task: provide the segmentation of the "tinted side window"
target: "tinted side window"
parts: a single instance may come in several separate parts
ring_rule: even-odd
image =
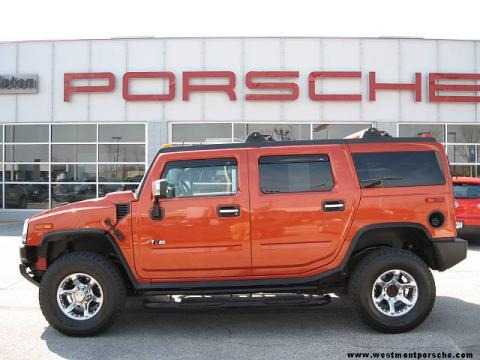
[[[231,195],[237,193],[238,183],[237,161],[233,158],[227,158],[223,159],[209,159],[168,162],[164,170],[161,178],[167,180],[170,194],[174,197],[209,196],[222,195]]]
[[[260,187],[263,193],[277,193],[300,192],[323,191],[330,191],[333,187],[333,178],[328,155],[299,155],[297,156],[267,156],[259,158]]]
[[[413,151],[411,152],[387,152],[357,153],[352,155],[360,182],[361,187],[393,187],[410,186],[433,185],[440,185],[445,183],[445,178],[435,151]]]

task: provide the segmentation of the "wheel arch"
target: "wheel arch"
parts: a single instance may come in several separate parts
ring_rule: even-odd
[[[368,252],[380,248],[389,248],[404,249],[413,252],[422,258],[431,269],[438,269],[438,264],[435,255],[431,236],[427,229],[420,223],[400,222],[398,223],[388,223],[372,224],[360,229],[355,236],[351,246],[351,253],[347,261],[348,266],[354,266],[359,259]]]
[[[121,250],[112,235],[108,232],[102,229],[79,229],[75,230],[69,230],[57,231],[46,234],[41,241],[39,248],[38,255],[45,258],[47,262],[47,266],[60,257],[68,253],[83,251],[91,252],[103,255],[109,258],[120,270],[125,280],[127,285],[133,289],[137,288],[137,282]]]

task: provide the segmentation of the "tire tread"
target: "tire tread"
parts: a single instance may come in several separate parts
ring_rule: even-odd
[[[124,307],[127,295],[126,287],[123,279],[117,267],[106,257],[92,252],[82,251],[70,253],[59,258],[54,263],[50,265],[43,277],[39,289],[39,299],[41,311],[48,322],[56,329],[70,336],[90,336],[103,331],[112,325],[118,319],[122,312]],[[118,301],[115,301],[115,306],[111,315],[103,322],[88,330],[72,329],[61,322],[49,305],[49,292],[48,285],[53,279],[57,272],[69,266],[79,264],[85,264],[94,267],[97,271],[104,272],[109,278],[109,284],[117,293]]]

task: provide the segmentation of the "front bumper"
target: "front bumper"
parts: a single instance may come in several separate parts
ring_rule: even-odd
[[[27,280],[33,284],[38,287],[39,285],[39,281],[33,274],[28,272],[27,269],[27,265],[22,263],[22,264],[19,265],[19,270],[21,275]]]
[[[35,257],[36,248],[23,245],[19,248],[20,255],[20,259],[21,263],[19,265],[19,270],[21,275],[30,282],[35,285],[39,287],[39,278],[34,275],[30,267],[32,262],[32,257]],[[30,272],[28,271],[30,268]]]
[[[465,259],[467,254],[467,241],[459,238],[450,238],[452,239],[432,240],[435,254],[435,256],[438,266],[438,270],[441,271],[445,270],[455,265]]]

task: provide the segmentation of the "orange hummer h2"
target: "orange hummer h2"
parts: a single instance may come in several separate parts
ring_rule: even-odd
[[[94,334],[106,328],[119,316],[128,295],[145,297],[145,306],[197,306],[199,299],[214,305],[237,306],[247,300],[263,304],[326,304],[330,293],[348,293],[362,319],[373,328],[385,332],[402,332],[416,327],[428,316],[435,302],[435,283],[430,269],[443,271],[466,258],[466,242],[456,238],[454,201],[448,163],[443,147],[432,138],[395,138],[379,136],[357,139],[275,142],[254,133],[245,143],[161,148],[135,194],[129,191],[108,194],[103,198],[64,205],[32,217],[25,221],[20,251],[21,261],[20,270],[24,277],[39,286],[39,300],[43,314],[53,327],[67,334],[80,336]]]

